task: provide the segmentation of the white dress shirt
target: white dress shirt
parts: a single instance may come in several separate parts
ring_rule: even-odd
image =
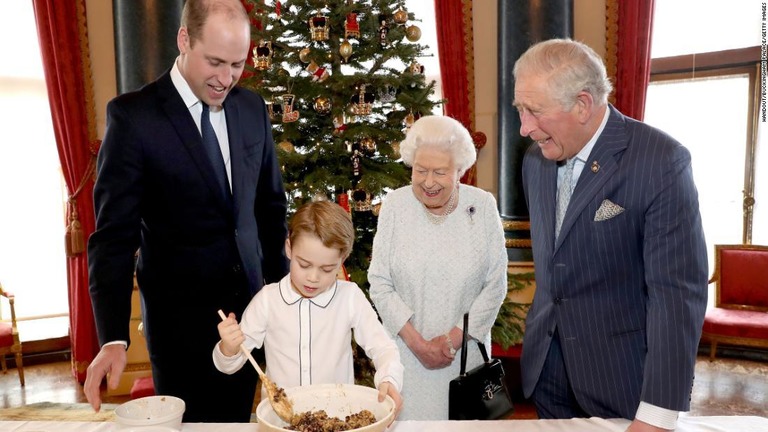
[[[264,346],[267,366],[265,373],[280,387],[287,388],[312,384],[337,383],[354,384],[353,355],[351,347],[352,331],[356,343],[361,346],[373,361],[376,369],[374,381],[377,388],[382,381],[391,382],[398,391],[402,390],[404,370],[396,344],[388,335],[361,289],[354,282],[338,281],[325,292],[313,298],[304,298],[293,289],[288,274],[280,282],[267,285],[258,292],[244,312],[240,325],[246,337],[244,344],[247,350]],[[220,371],[231,374],[240,369],[247,359],[241,352],[229,358],[222,354],[219,342],[213,350],[213,362]]]
[[[224,162],[231,191],[232,186],[230,152],[227,127],[225,111],[222,107],[210,106],[210,120],[217,138]],[[201,122],[202,108],[201,101],[192,91],[189,85],[181,74],[178,68],[178,61],[176,61],[170,73],[171,79],[176,89],[182,98],[192,117],[199,131],[201,132]]]

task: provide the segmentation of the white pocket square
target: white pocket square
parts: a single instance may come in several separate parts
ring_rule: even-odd
[[[604,221],[612,218],[622,213],[625,209],[609,200],[605,199],[601,204],[601,205],[594,215],[594,221]]]

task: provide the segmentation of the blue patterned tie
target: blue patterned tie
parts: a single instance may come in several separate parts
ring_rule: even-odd
[[[558,188],[557,199],[555,238],[557,240],[568,205],[572,194],[573,186],[572,184],[573,180],[573,171],[576,159],[575,157],[567,161],[561,182]]]
[[[226,169],[219,143],[210,120],[210,113],[209,106],[201,101],[202,108],[201,127],[202,141],[214,169],[222,196],[226,197],[230,195],[229,183],[227,178]]]

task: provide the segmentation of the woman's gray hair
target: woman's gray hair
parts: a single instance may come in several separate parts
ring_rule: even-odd
[[[458,121],[450,117],[429,115],[418,119],[410,128],[400,146],[400,152],[403,162],[408,166],[412,168],[416,151],[421,148],[429,146],[450,153],[453,161],[461,177],[475,162],[477,156],[472,137],[466,128]]]
[[[591,95],[597,106],[607,105],[608,96],[612,90],[612,84],[608,78],[605,66],[601,57],[591,48],[585,44],[569,39],[551,39],[536,44],[529,48],[517,61],[513,70],[513,75],[516,80],[520,74],[535,74],[547,76],[547,81],[552,92],[552,97],[559,102],[564,109],[569,109],[575,104],[578,93],[584,91]]]

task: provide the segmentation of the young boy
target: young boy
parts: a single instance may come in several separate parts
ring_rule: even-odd
[[[213,349],[213,362],[220,371],[231,375],[246,364],[246,357],[239,351],[241,342],[249,350],[265,346],[267,374],[277,386],[287,388],[312,384],[335,383],[354,384],[353,357],[351,345],[352,329],[356,341],[373,361],[376,369],[374,382],[379,391],[379,400],[384,401],[384,395],[389,394],[395,402],[398,413],[402,405],[401,393],[404,370],[396,343],[389,337],[365,295],[355,283],[336,279],[339,269],[351,251],[355,233],[350,217],[341,206],[329,201],[318,201],[302,205],[291,219],[285,249],[290,262],[290,273],[279,282],[264,286],[256,295],[245,310],[239,327],[233,312],[217,326],[221,340]]]

